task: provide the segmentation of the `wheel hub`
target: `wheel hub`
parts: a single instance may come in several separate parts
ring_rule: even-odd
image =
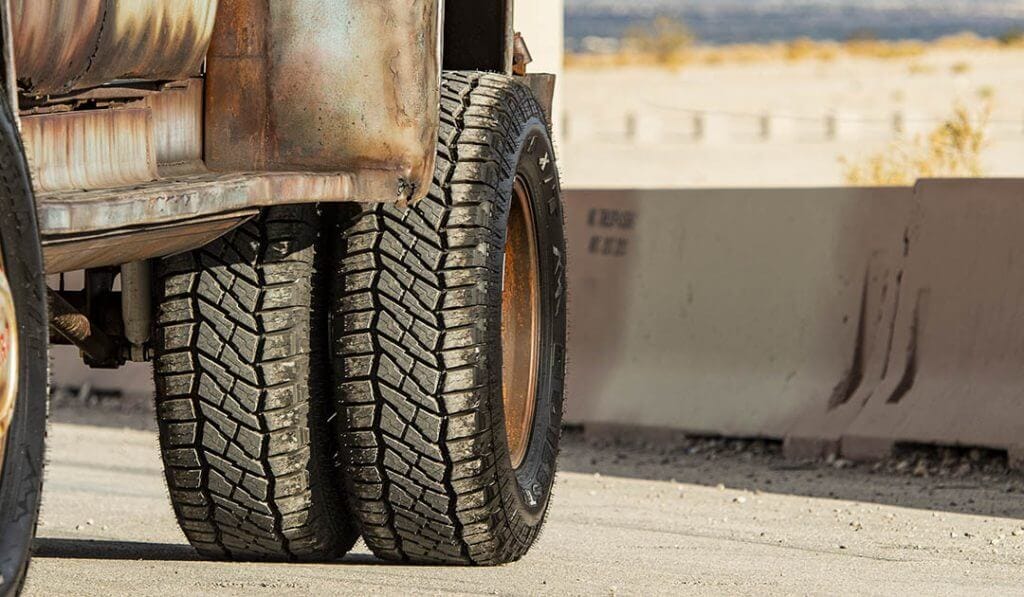
[[[508,218],[503,281],[502,308],[503,399],[507,440],[513,468],[521,466],[528,451],[535,414],[540,343],[540,275],[535,223],[532,213],[529,189],[525,182],[517,177],[514,187],[514,195]]]
[[[0,470],[2,470],[4,450],[7,442],[7,437],[11,422],[13,418],[15,401],[17,396],[19,363],[17,328],[13,298],[2,263],[0,261]]]

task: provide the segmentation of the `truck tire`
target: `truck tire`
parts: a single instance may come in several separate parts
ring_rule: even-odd
[[[161,260],[158,269],[155,379],[161,448],[170,495],[181,529],[200,554],[213,559],[272,561],[329,561],[349,551],[358,536],[337,477],[335,438],[329,422],[332,414],[326,328],[326,287],[321,280],[320,215],[314,206],[274,207],[203,249]]]
[[[346,484],[365,542],[379,558],[431,564],[496,565],[518,560],[531,547],[544,522],[553,482],[561,428],[566,336],[565,247],[559,179],[545,115],[530,91],[510,77],[480,73],[448,73],[443,77],[441,126],[434,180],[428,197],[411,206],[367,205],[340,217],[332,314],[340,433]]]
[[[48,395],[48,325],[44,271],[33,194],[23,151],[6,101],[0,98],[0,596],[16,595],[24,581],[38,517],[43,469]]]

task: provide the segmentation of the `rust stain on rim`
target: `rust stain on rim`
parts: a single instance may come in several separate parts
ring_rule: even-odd
[[[19,360],[18,355],[18,339],[13,297],[11,293],[3,267],[2,259],[0,261],[0,472],[2,472],[8,433],[14,414],[15,401],[17,397]]]
[[[506,433],[513,468],[519,468],[525,459],[529,447],[535,414],[538,382],[540,343],[540,275],[535,222],[532,214],[530,192],[524,181],[517,177],[514,186],[513,199],[509,214],[506,240],[502,298],[502,340],[503,368],[502,385]]]

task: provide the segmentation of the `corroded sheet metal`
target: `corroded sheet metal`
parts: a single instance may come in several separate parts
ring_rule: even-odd
[[[203,83],[201,79],[190,79],[185,86],[170,88],[146,98],[145,105],[151,109],[153,128],[152,134],[156,159],[161,174],[165,175],[198,168],[202,159]]]
[[[36,194],[37,208],[44,244],[52,238],[86,234],[90,235],[122,228],[168,224],[190,219],[280,204],[351,200],[357,188],[351,175],[321,174],[298,172],[220,174],[207,172],[201,172],[117,188]]]
[[[151,112],[143,109],[100,110],[27,116],[22,118],[22,133],[29,162],[32,166],[32,180],[37,193],[45,193],[49,191],[124,185],[153,180],[157,177],[157,166],[152,145],[152,132],[153,126]]]
[[[107,2],[102,0],[55,1],[51,0],[11,0],[11,15],[17,73],[25,86],[42,93],[69,90],[71,81],[87,70],[92,53],[96,47]]]
[[[57,94],[96,86],[120,79],[177,80],[198,74],[212,34],[218,0],[10,0],[17,75],[23,90],[36,95]]]
[[[189,221],[129,230],[119,229],[92,236],[62,238],[45,241],[43,245],[44,265],[47,273],[71,272],[88,268],[117,265],[136,260],[161,257],[204,246],[260,212],[254,209]]]
[[[155,156],[152,147],[152,119],[150,110],[141,108],[110,110],[91,110],[74,112],[31,115],[22,118],[22,133],[26,152],[31,168],[34,187],[37,193],[130,185],[153,180],[157,177]]]
[[[437,0],[223,0],[208,60],[206,155],[208,166],[216,170],[297,170],[360,173],[373,170],[388,174],[386,185],[356,184],[371,194],[354,198],[371,201],[417,199],[426,193],[432,175],[439,102],[439,16]]]

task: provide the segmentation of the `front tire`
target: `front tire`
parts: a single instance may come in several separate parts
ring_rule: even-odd
[[[408,208],[390,205],[363,206],[341,217],[333,310],[333,331],[341,444],[347,486],[367,545],[382,559],[434,564],[496,565],[517,560],[531,547],[545,519],[553,482],[561,425],[566,337],[564,235],[559,180],[545,115],[528,89],[509,77],[480,73],[448,73],[443,78],[441,127],[434,181],[428,197]]]
[[[0,596],[17,594],[24,582],[39,512],[44,456],[48,392],[48,338],[44,271],[33,197],[27,167],[10,111],[0,98],[0,371],[0,394],[8,383],[11,393],[0,397]]]

